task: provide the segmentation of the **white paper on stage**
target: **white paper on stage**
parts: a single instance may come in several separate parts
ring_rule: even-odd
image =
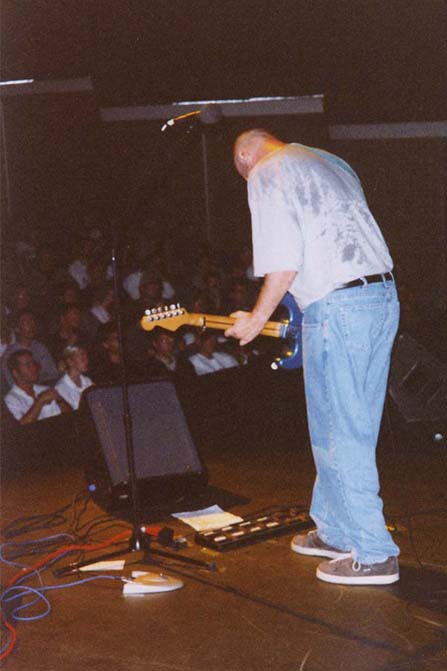
[[[193,528],[197,531],[201,531],[220,528],[236,523],[241,522],[243,518],[227,512],[223,511],[217,504],[201,510],[182,512],[172,514],[173,517],[179,519]]]

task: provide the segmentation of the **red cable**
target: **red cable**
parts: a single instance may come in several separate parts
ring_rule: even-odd
[[[11,653],[15,646],[17,638],[17,634],[16,630],[6,619],[1,612],[1,616],[3,624],[11,633],[11,639],[8,646],[4,652],[0,656],[0,661],[4,659]]]
[[[126,530],[114,536],[110,539],[94,545],[77,544],[73,545],[64,546],[61,548],[48,555],[30,567],[24,568],[9,581],[8,587],[14,586],[18,579],[40,568],[51,560],[64,553],[77,550],[92,551],[104,548],[120,540],[126,540],[131,536],[131,531]]]

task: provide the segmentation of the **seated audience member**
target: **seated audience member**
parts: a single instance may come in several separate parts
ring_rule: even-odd
[[[216,351],[217,343],[217,336],[211,332],[201,333],[199,351],[190,357],[190,361],[198,375],[203,375],[227,368],[238,366],[237,360],[232,356],[226,353]]]
[[[68,345],[63,352],[63,361],[65,366],[66,372],[55,386],[56,391],[69,405],[72,409],[77,410],[81,399],[82,392],[93,384],[92,380],[84,374],[88,371],[89,361],[86,349],[79,345]]]
[[[220,279],[218,272],[210,272],[204,277],[205,286],[204,293],[206,302],[209,308],[209,312],[212,314],[217,314],[221,313],[223,307],[223,303]]]
[[[12,316],[21,311],[25,309],[31,309],[31,298],[29,290],[25,285],[17,285],[12,295],[11,301],[8,303],[7,307],[8,313]]]
[[[228,315],[238,310],[246,311],[250,311],[254,303],[253,297],[249,295],[251,294],[247,281],[243,280],[235,280],[232,284],[229,290],[225,307],[225,311]]]
[[[148,271],[142,274],[139,287],[140,298],[128,305],[129,321],[138,323],[143,315],[146,309],[150,309],[164,306],[164,300],[162,296],[162,282],[157,274]]]
[[[101,326],[98,331],[95,350],[92,360],[92,364],[90,370],[92,378],[95,384],[120,384],[122,379],[122,373],[120,351],[117,326],[115,322],[110,322]],[[133,382],[140,381],[145,378],[145,373],[144,366],[137,365],[133,362],[126,362],[126,366],[128,382]]]
[[[161,296],[164,301],[174,300],[175,291],[171,283],[168,279],[163,264],[163,258],[159,255],[152,255],[141,263],[141,267],[130,273],[123,281],[123,286],[126,292],[132,300],[138,300],[141,298],[140,287],[141,281],[145,273],[154,275],[159,277],[162,285],[161,290]]]
[[[104,283],[96,288],[94,302],[92,307],[82,313],[80,329],[83,336],[90,342],[94,341],[100,325],[108,323],[112,320],[112,310],[114,302],[114,297],[113,288],[111,283]]]
[[[259,278],[254,275],[253,264],[253,256],[251,246],[245,245],[239,250],[238,260],[240,265],[244,270],[244,276],[248,281],[253,282],[259,282],[260,278]]]
[[[13,352],[24,349],[29,350],[38,366],[38,383],[54,381],[59,377],[57,368],[52,356],[44,344],[35,339],[37,332],[37,324],[33,313],[28,310],[23,310],[15,315],[13,322],[13,327],[15,335],[15,342],[7,346],[2,358],[2,372],[9,385],[14,384],[14,380],[8,368],[7,363],[8,359]]]
[[[95,243],[91,238],[87,238],[81,242],[79,248],[79,252],[77,256],[73,261],[68,268],[68,273],[78,285],[81,291],[85,290],[89,286],[91,279],[89,271],[89,267],[95,250]]]
[[[59,314],[58,327],[56,332],[48,341],[49,347],[53,357],[59,369],[62,367],[63,353],[66,347],[70,345],[74,345],[78,343],[80,339],[80,334],[81,312],[79,307],[75,305],[65,305],[60,309]]]
[[[180,379],[191,378],[195,377],[195,369],[189,361],[187,356],[182,352],[176,351],[174,334],[160,327],[156,327],[153,332],[151,342],[150,358],[147,370],[149,376],[158,376],[162,377],[171,374]]]
[[[76,282],[72,281],[65,283],[59,287],[57,292],[58,296],[58,302],[61,307],[68,305],[75,305],[80,307],[81,301],[80,291],[79,287]]]
[[[0,358],[4,354],[8,346],[9,345],[15,342],[15,335],[13,330],[10,325],[7,309],[3,304],[1,307],[0,332]]]
[[[209,252],[203,250],[203,253],[199,256],[195,265],[195,271],[193,274],[191,281],[191,286],[194,291],[201,291],[206,290],[207,285],[206,282],[206,278],[209,274],[218,272],[216,265],[212,256]]]
[[[38,377],[38,367],[30,351],[26,349],[19,349],[11,354],[8,359],[8,367],[14,383],[5,398],[5,403],[10,412],[19,423],[23,425],[54,416],[71,410],[55,389],[50,388],[36,384]]]

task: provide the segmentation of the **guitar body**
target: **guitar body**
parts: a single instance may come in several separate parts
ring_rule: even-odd
[[[290,293],[286,293],[280,304],[287,310],[287,318],[280,322],[267,322],[259,335],[289,339],[291,348],[284,357],[278,357],[271,365],[274,370],[279,369],[290,370],[302,367],[301,330],[302,314],[294,298]],[[235,318],[230,316],[208,315],[203,314],[189,313],[178,304],[150,310],[146,310],[140,322],[141,327],[146,331],[150,331],[157,326],[173,331],[185,325],[193,326],[203,329],[225,330],[234,324]]]
[[[286,336],[291,342],[291,351],[284,357],[275,359],[271,366],[274,370],[279,369],[290,370],[297,369],[302,367],[302,313],[297,304],[293,296],[287,291],[280,304],[288,311],[287,319],[288,323]]]

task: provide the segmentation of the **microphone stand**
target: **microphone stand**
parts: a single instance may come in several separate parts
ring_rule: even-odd
[[[206,568],[213,571],[215,566],[206,562],[182,556],[162,550],[156,550],[150,547],[150,539],[141,526],[138,503],[138,493],[134,445],[132,429],[132,418],[130,409],[128,389],[129,383],[125,352],[121,305],[121,279],[118,255],[119,243],[119,236],[116,224],[115,227],[112,248],[112,265],[115,309],[119,348],[120,360],[121,384],[123,407],[123,418],[127,459],[129,476],[132,522],[132,532],[129,542],[128,548],[118,552],[111,553],[113,557],[130,552],[144,551],[143,561],[150,561],[150,555],[153,554]]]

